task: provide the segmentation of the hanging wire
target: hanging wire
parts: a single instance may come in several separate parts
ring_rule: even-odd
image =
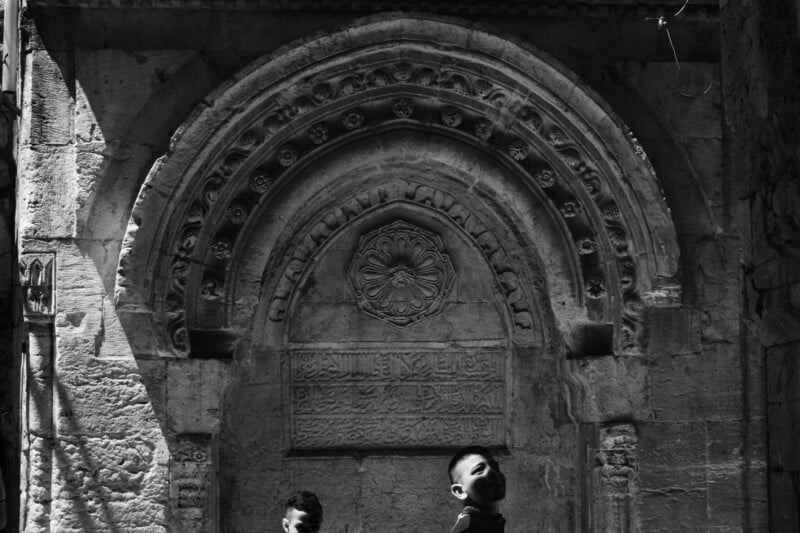
[[[674,87],[681,96],[690,97],[698,97],[706,94],[711,90],[713,83],[713,77],[709,82],[709,84],[703,92],[699,94],[690,94],[678,88],[679,82],[679,76],[681,67],[676,48],[670,33],[668,26],[669,21],[681,15],[691,1],[685,0],[680,9],[670,16],[666,18],[661,11],[658,17],[647,17],[644,21],[656,21],[658,30],[664,30],[671,48],[676,67],[675,74]]]

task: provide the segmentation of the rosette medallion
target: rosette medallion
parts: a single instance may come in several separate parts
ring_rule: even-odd
[[[431,232],[402,221],[397,221],[362,236],[349,270],[349,275],[360,309],[369,315],[402,327],[412,324],[441,310],[445,299],[452,288],[455,278],[455,272],[440,237]]]

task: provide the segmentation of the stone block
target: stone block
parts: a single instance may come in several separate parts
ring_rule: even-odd
[[[719,345],[699,355],[687,355],[653,358],[650,374],[650,405],[656,420],[713,420],[737,418],[741,417],[741,372],[738,349],[738,345]]]
[[[72,184],[74,172],[74,146],[46,146],[39,145],[31,147],[20,147],[18,174],[20,176],[17,203],[20,236],[38,239],[64,238],[74,236],[76,223],[74,201],[75,189]]]
[[[584,405],[580,406],[582,420],[599,422],[607,420],[643,420],[652,418],[648,400],[648,363],[645,359],[629,357],[600,357],[583,359],[574,365],[574,370],[585,387],[583,399]]]
[[[766,354],[767,402],[771,404],[795,401],[800,401],[800,343],[792,343],[767,349]]]
[[[53,496],[52,513],[51,519],[55,529],[60,531],[72,528],[85,531],[111,529],[124,530],[150,523],[156,529],[165,527],[166,473],[163,442],[130,438],[113,438],[106,435],[102,437],[66,437],[58,440],[55,451],[55,464],[54,485],[58,487]]]
[[[98,434],[142,435],[152,438],[160,432],[156,417],[135,362],[130,360],[86,358],[81,353],[76,356],[62,356],[58,364],[55,408],[59,433],[67,435]]]
[[[176,359],[168,362],[166,369],[166,380],[167,384],[166,395],[167,419],[170,430],[179,433],[214,433],[220,422],[221,393],[225,384],[227,368],[224,362],[208,360]]]
[[[72,53],[67,51],[33,50],[27,60],[26,85],[30,93],[25,100],[22,111],[21,145],[65,145],[71,143],[73,137],[72,124],[74,69]]]
[[[642,490],[638,502],[638,513],[641,530],[654,533],[670,533],[675,531],[698,532],[706,532],[708,526],[707,513],[706,490],[704,486],[693,489],[669,488],[654,491]]]
[[[708,484],[708,526],[711,531],[745,531],[742,522],[742,506],[743,498],[741,465],[711,465],[709,469]]]
[[[689,492],[705,490],[707,451],[706,426],[704,422],[681,423],[677,422],[645,423],[639,425],[639,475],[640,485],[643,491],[668,491],[673,487],[676,491]]]
[[[694,309],[683,307],[651,307],[646,310],[645,319],[645,333],[647,341],[647,353],[658,355],[673,355],[695,353],[700,351],[700,329],[697,313]]]

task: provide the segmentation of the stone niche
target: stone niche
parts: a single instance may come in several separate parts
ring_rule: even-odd
[[[526,525],[519,513],[530,494],[536,495],[543,525],[574,520],[576,496],[575,428],[562,419],[556,351],[546,346],[546,331],[554,322],[552,315],[542,318],[535,292],[527,289],[512,298],[502,285],[514,279],[541,280],[536,248],[487,206],[488,187],[501,187],[501,168],[487,161],[482,185],[469,190],[470,174],[438,158],[465,160],[467,147],[439,146],[425,178],[407,162],[381,163],[366,140],[349,146],[348,153],[317,159],[282,200],[286,207],[303,205],[294,215],[299,220],[268,248],[253,233],[249,249],[272,249],[257,319],[251,335],[252,349],[238,381],[229,387],[226,404],[228,413],[220,442],[223,525],[242,532],[264,518],[264,501],[279,502],[290,487],[305,487],[318,493],[331,512],[325,523],[334,530],[446,531],[457,513],[457,502],[448,493],[447,462],[454,449],[476,443],[494,448],[509,473],[509,516]],[[287,268],[297,258],[306,234],[352,199],[354,190],[368,207],[328,235],[307,262],[287,304],[275,304]],[[412,158],[426,138],[414,132],[394,132],[386,136],[400,145],[393,159]],[[434,191],[443,204],[423,200]],[[279,520],[281,510],[275,507],[267,520]],[[268,313],[280,305],[283,314]],[[345,161],[362,169],[352,172]],[[543,478],[558,479],[548,487]]]

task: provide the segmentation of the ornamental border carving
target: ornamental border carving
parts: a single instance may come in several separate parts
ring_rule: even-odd
[[[482,221],[452,194],[409,180],[397,179],[397,187],[380,186],[360,194],[346,203],[331,209],[319,219],[305,235],[298,239],[299,244],[289,253],[290,258],[282,271],[268,308],[268,319],[275,322],[283,321],[297,284],[304,276],[319,249],[348,224],[379,207],[396,202],[403,202],[413,204],[437,211],[462,230],[484,258],[494,274],[515,327],[519,330],[529,330],[533,328],[533,312],[522,283],[499,240]]]
[[[262,93],[266,95],[236,126],[206,138],[201,163],[175,163],[194,170],[183,178],[179,196],[190,200],[163,217],[162,227],[177,228],[153,249],[168,250],[171,260],[147,275],[153,280],[164,280],[162,286],[153,286],[155,319],[168,331],[168,346],[177,355],[188,354],[187,297],[222,301],[229,291],[225,285],[240,234],[254,210],[268,202],[272,191],[283,186],[294,169],[319,152],[364,136],[377,129],[414,125],[482,146],[484,151],[528,176],[530,186],[539,190],[562,220],[572,239],[575,261],[582,269],[584,303],[613,302],[620,350],[637,353],[641,329],[640,264],[648,265],[646,288],[663,272],[674,276],[675,263],[663,258],[678,250],[667,209],[659,203],[658,220],[645,222],[640,198],[631,192],[630,175],[623,180],[617,156],[638,167],[634,172],[645,179],[645,197],[664,204],[642,150],[624,127],[612,126],[617,157],[591,127],[559,100],[561,88],[542,82],[536,69],[529,75],[471,51],[459,53],[434,46],[435,29],[449,25],[455,36],[471,31],[475,50],[497,48],[502,39],[448,22],[425,20],[409,31],[430,35],[431,43],[397,41],[390,54],[384,44],[371,41],[350,58],[348,69],[341,61],[307,60],[288,77]],[[504,44],[519,62],[524,55],[557,78],[564,75],[512,42]],[[609,119],[590,97],[572,89],[568,97],[586,98],[586,117]],[[404,27],[403,20],[366,21],[358,31],[363,36],[386,26]],[[128,241],[122,249],[118,287],[129,285]],[[132,240],[143,223],[142,211],[134,208]],[[145,209],[150,183],[144,184],[137,207]],[[650,241],[653,224],[663,229],[657,247]],[[155,181],[168,165],[168,160],[155,166],[151,179]],[[262,74],[258,68],[244,72],[239,80]],[[206,272],[193,273],[197,265],[205,265]],[[140,279],[133,284],[152,282]]]

